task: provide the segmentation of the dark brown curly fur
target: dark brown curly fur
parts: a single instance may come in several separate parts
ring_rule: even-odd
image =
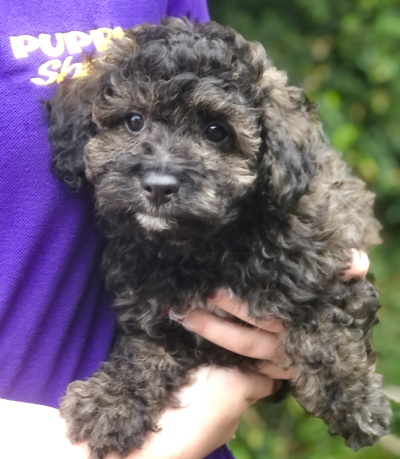
[[[108,287],[116,294],[115,306],[120,334],[111,356],[89,380],[71,383],[61,407],[73,441],[88,439],[93,458],[102,458],[112,449],[124,454],[140,446],[147,431],[157,429],[157,416],[166,405],[175,403],[173,391],[188,381],[188,370],[203,364],[234,365],[247,368],[258,363],[232,353],[196,337],[168,318],[167,309],[179,315],[195,307],[207,308],[207,298],[216,288],[229,288],[248,304],[250,316],[261,319],[269,315],[281,318],[288,329],[282,344],[285,351],[285,367],[295,365],[298,370],[290,390],[305,409],[324,420],[333,434],[341,435],[354,450],[377,441],[388,429],[390,410],[382,389],[381,377],[374,373],[375,356],[370,346],[371,328],[377,321],[378,295],[366,279],[345,282],[340,276],[349,261],[348,248],[366,249],[379,242],[379,225],[372,215],[373,195],[355,178],[324,137],[314,106],[306,101],[301,90],[287,85],[286,74],[273,67],[260,44],[247,42],[233,30],[214,23],[193,25],[178,19],[166,19],[161,26],[143,25],[127,31],[124,38],[114,41],[108,53],[90,64],[88,76],[65,82],[49,105],[54,170],[66,183],[77,189],[89,181],[107,243],[103,260]],[[144,182],[149,173],[176,178],[179,186],[161,206],[150,202]],[[144,122],[142,130],[128,129],[132,114],[139,114]],[[226,135],[221,142],[208,135],[210,125]]]

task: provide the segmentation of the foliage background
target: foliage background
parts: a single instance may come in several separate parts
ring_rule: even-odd
[[[377,194],[376,211],[384,227],[383,232],[384,243],[371,252],[371,272],[380,291],[383,307],[380,312],[380,323],[375,332],[375,346],[381,356],[379,366],[390,392],[398,396],[400,383],[400,129],[400,1],[394,0],[209,0],[211,15],[214,20],[236,29],[248,39],[262,42],[278,68],[287,69],[291,84],[303,87],[310,99],[318,103],[325,129],[335,148],[342,152],[349,163]],[[400,457],[400,405],[393,404],[395,412],[392,434],[379,444],[354,453],[345,447],[340,439],[330,437],[323,423],[306,415],[292,399],[278,405],[261,403],[247,412],[235,438],[230,445],[237,459],[315,459],[326,458],[357,459],[391,459]]]

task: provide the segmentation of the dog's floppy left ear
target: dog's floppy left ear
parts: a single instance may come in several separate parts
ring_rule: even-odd
[[[50,124],[49,137],[53,148],[52,157],[52,171],[69,186],[76,191],[80,189],[84,181],[84,161],[83,156],[84,148],[89,139],[97,133],[97,127],[92,119],[92,108],[94,100],[98,93],[100,87],[103,74],[98,68],[89,75],[62,81],[54,98],[46,103],[48,118]]]
[[[315,169],[315,155],[324,142],[323,135],[314,105],[307,102],[301,89],[288,86],[286,73],[279,71],[274,67],[269,67],[265,72],[262,78],[262,84],[265,94],[265,103],[263,119],[265,151],[260,166],[260,176],[268,180],[268,192],[272,194],[273,201],[282,209],[286,209],[295,203],[307,190]]]

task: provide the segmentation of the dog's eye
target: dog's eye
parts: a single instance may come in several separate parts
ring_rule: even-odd
[[[216,123],[212,123],[206,128],[205,133],[206,138],[211,141],[215,143],[220,143],[227,139],[229,135],[229,130],[228,132],[227,128],[220,124]]]
[[[144,121],[143,117],[139,114],[131,114],[126,117],[126,125],[129,130],[133,132],[137,132],[141,131],[144,127]]]

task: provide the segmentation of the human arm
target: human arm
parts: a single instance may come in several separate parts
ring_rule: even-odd
[[[246,374],[234,369],[211,367],[202,367],[193,372],[193,383],[183,388],[179,394],[182,408],[175,409],[169,408],[162,415],[159,423],[161,432],[149,434],[143,448],[130,453],[126,459],[201,459],[231,438],[237,427],[240,417],[247,408],[258,399],[271,395],[274,384],[271,378],[261,374]],[[1,433],[0,456],[12,459],[88,459],[89,449],[85,441],[72,445],[66,435],[65,421],[60,417],[57,409],[32,404],[0,400],[0,429]],[[106,459],[120,459],[116,453],[110,453]]]
[[[273,380],[266,375],[255,373],[243,373],[238,370],[209,366],[196,369],[192,374],[193,382],[182,388],[178,394],[182,408],[166,410],[159,421],[161,432],[149,434],[142,449],[134,451],[128,455],[128,459],[201,459],[230,438],[235,431],[242,413],[257,399],[270,395],[273,390]],[[0,451],[5,457],[13,459],[50,459],[57,458],[85,459],[90,455],[85,441],[72,446],[66,437],[65,421],[58,416],[58,411],[52,408],[25,403],[3,401],[0,405],[0,414],[1,434]],[[116,459],[117,455],[110,453],[106,459]]]

